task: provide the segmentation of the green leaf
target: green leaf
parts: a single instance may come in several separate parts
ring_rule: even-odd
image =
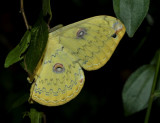
[[[158,66],[159,63],[160,65],[160,49],[158,49],[155,54],[155,55],[152,60],[150,64],[157,66]],[[160,90],[160,72],[160,67],[158,68],[157,69],[156,73],[157,71],[157,75],[159,75],[159,76],[157,76],[156,90],[156,91]]]
[[[43,112],[39,112],[35,109],[31,108],[29,114],[29,118],[30,116],[31,123],[42,123],[43,116]]]
[[[153,58],[150,63],[152,65],[157,66],[157,65],[159,61],[158,62],[160,55],[160,49],[158,49],[155,54]],[[156,86],[156,91],[160,90],[160,74],[157,75],[159,75],[157,79]],[[160,70],[159,69],[159,71],[160,71]],[[156,93],[156,92],[155,91],[155,93]]]
[[[159,70],[159,74],[157,75],[159,75],[157,79],[156,87],[156,91],[160,91],[160,68]]]
[[[24,58],[24,63],[26,71],[31,75],[33,75],[33,73],[43,53],[46,46],[46,45],[48,38],[48,27],[46,23],[43,19],[43,16],[40,16],[38,20],[31,30],[31,40],[30,45],[26,54]]]
[[[154,93],[154,97],[160,97],[160,90],[156,90]]]
[[[150,64],[155,65],[157,64],[158,59],[160,55],[160,49],[158,49],[155,54]]]
[[[123,103],[124,107],[125,115],[130,115],[141,110],[142,110],[147,107],[149,98],[150,96],[152,85],[154,77],[155,71],[155,67],[152,65],[144,65],[135,71],[129,78],[124,86],[122,93]]]
[[[159,78],[158,74],[159,76],[160,64],[160,56],[159,54],[157,61],[155,69],[155,73],[153,82],[151,91],[150,98],[148,102],[148,106],[147,111],[145,117],[144,123],[148,123],[149,121],[150,116],[152,107],[153,101],[155,97],[155,92],[156,86],[158,82],[158,76]]]
[[[6,68],[15,63],[23,59],[23,54],[27,49],[29,45],[31,38],[31,32],[30,31],[26,31],[20,42],[13,50],[9,52],[8,56],[6,58],[4,66]]]
[[[150,0],[113,0],[113,5],[114,11],[116,15],[124,24],[126,28],[127,33],[129,37],[133,37],[134,34],[138,28],[141,24],[145,17],[147,13],[149,8],[149,4]]]
[[[43,16],[48,16],[49,14],[50,18],[49,16],[49,21],[50,21],[52,17],[52,13],[50,5],[50,0],[43,0],[42,6]]]

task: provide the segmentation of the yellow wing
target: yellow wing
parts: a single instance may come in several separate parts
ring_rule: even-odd
[[[89,70],[95,70],[103,66],[110,58],[118,44],[125,32],[125,26],[117,19],[113,17],[109,16],[98,16],[90,18],[89,18],[64,27],[59,29],[54,32],[50,33],[50,37],[53,38],[57,37],[58,42],[63,45],[66,50],[76,58],[76,62],[78,62],[84,69]]]
[[[84,83],[84,75],[82,70],[78,63],[74,62],[75,61],[74,57],[67,52],[62,45],[57,43],[54,39],[49,37],[44,57],[40,66],[36,72],[34,83],[32,84],[30,98],[35,101],[43,105],[50,106],[54,106],[61,105],[69,101],[78,95],[78,94],[82,88]]]
[[[87,70],[95,70],[103,66],[109,59],[113,53],[120,40],[123,36],[125,32],[125,28],[123,24],[117,19],[113,17],[107,16],[97,16],[77,22],[73,24],[60,28],[49,34],[48,42],[44,53],[35,71],[34,82],[32,85],[31,90],[30,99],[31,99],[43,105],[50,106],[55,106],[64,104],[74,98],[79,93],[83,86],[85,78],[82,70],[80,66]]]

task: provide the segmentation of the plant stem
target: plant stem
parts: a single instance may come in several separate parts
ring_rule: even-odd
[[[26,26],[27,30],[31,29],[30,28],[30,27],[27,20],[24,10],[24,7],[23,0],[20,0],[20,12],[21,12]]]
[[[149,103],[148,101],[148,106],[146,114],[144,123],[148,123],[149,121],[150,114],[151,112],[152,104],[153,102],[155,89],[157,80],[160,67],[160,56],[159,54],[157,62],[156,69],[153,82],[150,96]]]
[[[43,112],[43,123],[47,123],[46,120],[46,116]]]

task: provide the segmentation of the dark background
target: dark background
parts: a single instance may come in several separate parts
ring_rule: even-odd
[[[141,65],[148,64],[153,57],[155,52],[159,47],[158,43],[159,41],[159,31],[160,27],[159,20],[159,1],[151,1],[149,13],[153,20],[152,24],[146,17],[132,39],[125,34],[115,52],[107,64],[102,68],[98,70],[89,72],[84,71],[86,79],[85,84],[80,94],[74,99],[65,105],[56,107],[47,107],[36,104],[28,104],[28,102],[21,105],[16,108],[12,108],[15,101],[24,95],[29,93],[30,85],[27,81],[27,73],[22,69],[18,63],[6,69],[4,67],[5,58],[10,50],[18,44],[26,29],[20,10],[20,0],[4,0],[0,2],[0,113],[0,123],[11,122],[15,123],[22,122],[30,122],[28,117],[23,118],[24,113],[30,110],[31,107],[35,108],[39,111],[44,112],[46,116],[47,123],[72,122],[85,123],[96,122],[119,123],[142,123],[144,119],[146,110],[144,110],[128,117],[124,116],[122,100],[121,95],[124,84],[129,75]],[[112,0],[99,0],[95,1],[91,0],[51,0],[51,4],[53,17],[50,26],[52,27],[58,24],[67,25],[83,19],[98,15],[108,15],[115,16],[112,4]],[[33,25],[37,18],[41,8],[41,0],[24,0],[24,7],[29,24]],[[159,107],[154,103],[150,121],[153,123],[159,118]]]

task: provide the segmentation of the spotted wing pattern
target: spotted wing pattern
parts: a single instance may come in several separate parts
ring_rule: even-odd
[[[31,88],[30,100],[35,101],[43,105],[50,106],[55,106],[64,104],[69,101],[76,97],[82,88],[84,83],[85,78],[83,72],[81,68],[82,67],[87,70],[94,70],[98,69],[104,65],[110,58],[118,44],[125,32],[125,28],[123,24],[117,19],[113,17],[107,16],[98,16],[87,19],[74,23],[56,30],[50,33],[47,45],[44,53],[35,71],[34,81]]]
[[[97,16],[72,24],[67,26],[59,29],[57,32],[54,32],[49,35],[54,38],[56,34],[59,38],[58,40],[60,44],[61,44],[67,49],[69,53],[73,55],[83,68],[87,70],[94,70],[98,69],[104,65],[110,58],[118,44],[125,32],[125,26],[117,19],[113,17],[109,16]]]
[[[62,45],[58,44],[57,44],[53,41],[49,39],[45,53],[46,54],[42,60],[42,64],[36,73],[35,77],[35,81],[32,86],[31,91],[31,99],[43,105],[52,106],[62,105],[63,104],[69,101],[78,95],[78,94],[82,88],[84,83],[84,75],[82,70],[78,63],[74,62],[74,57],[67,52],[65,50]]]

